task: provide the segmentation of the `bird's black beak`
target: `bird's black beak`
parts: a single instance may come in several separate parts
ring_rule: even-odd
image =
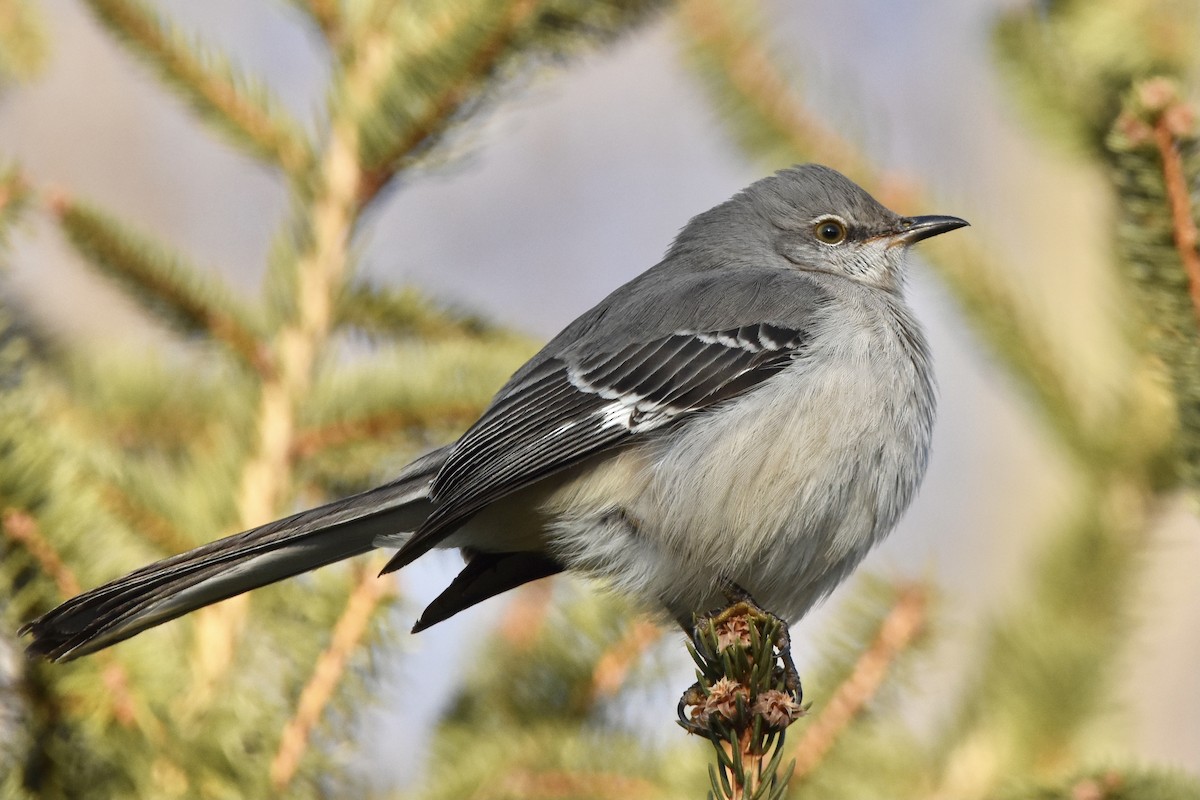
[[[896,241],[905,245],[911,245],[923,240],[969,225],[967,221],[953,216],[931,215],[904,218],[894,236]]]

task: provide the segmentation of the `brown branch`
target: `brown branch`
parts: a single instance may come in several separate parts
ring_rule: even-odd
[[[526,584],[515,591],[498,626],[499,636],[515,650],[523,650],[532,646],[541,632],[549,609],[554,583],[552,579],[543,579]]]
[[[20,173],[14,170],[0,173],[0,220],[9,208],[17,205],[29,194],[30,188]]]
[[[126,522],[131,531],[167,554],[173,554],[185,551],[194,546],[167,518],[134,499],[120,487],[110,483],[101,486],[100,498],[109,511]]]
[[[9,539],[16,542],[26,549],[46,574],[52,578],[61,596],[65,598],[72,597],[80,593],[81,587],[74,574],[50,544],[41,534],[36,519],[26,511],[7,508],[0,519],[0,526]],[[120,663],[113,658],[111,653],[103,653],[99,655],[105,663],[101,674],[109,707],[114,719],[123,727],[130,728],[136,724],[136,705],[129,687],[128,674]]]
[[[290,784],[306,752],[311,734],[341,681],[350,659],[359,648],[378,606],[395,591],[394,580],[376,576],[383,563],[372,563],[361,568],[357,582],[334,628],[328,645],[317,658],[312,674],[300,694],[295,712],[282,731],[278,748],[270,767],[270,778],[275,791],[282,791]]]
[[[361,205],[366,206],[399,170],[405,158],[446,130],[455,114],[470,98],[479,82],[495,71],[522,28],[539,6],[539,0],[509,0],[507,13],[469,61],[458,81],[450,83],[431,104],[427,112],[410,126],[407,132],[374,164],[365,168],[359,196]]]
[[[137,724],[136,706],[134,698],[130,690],[128,674],[120,663],[116,661],[110,652],[101,654],[106,662],[102,672],[102,680],[112,713],[117,722],[128,729]]]
[[[342,13],[337,0],[303,0],[300,4],[309,14],[331,47],[335,49],[341,46],[344,35]]]
[[[328,449],[365,440],[374,440],[417,428],[444,427],[462,427],[474,421],[481,410],[479,404],[461,403],[442,406],[427,414],[400,410],[380,413],[300,431],[295,434],[292,450],[293,462],[311,457]]]
[[[611,773],[561,770],[545,771],[514,770],[498,781],[488,781],[472,796],[472,800],[519,797],[531,800],[551,800],[568,797],[620,798],[657,797],[662,793],[657,786],[647,780]]]
[[[244,530],[272,519],[283,505],[294,479],[292,456],[297,430],[297,410],[311,390],[314,370],[332,332],[334,301],[342,290],[349,267],[348,251],[361,209],[358,204],[362,175],[358,157],[360,145],[358,121],[351,110],[335,105],[327,139],[317,165],[312,195],[306,198],[308,220],[311,228],[303,249],[295,254],[295,280],[289,283],[293,308],[285,324],[273,333],[271,344],[277,370],[263,377],[255,419],[255,439],[242,471],[237,500],[238,523]],[[237,639],[247,613],[248,601],[245,594],[202,609],[196,613],[193,688],[187,693],[194,707],[203,707],[232,664]],[[352,58],[341,71],[330,96],[374,97],[386,76],[386,60],[368,56],[386,43],[386,36],[378,32],[363,38],[363,56]]]
[[[846,680],[837,688],[823,709],[805,728],[794,748],[796,763],[793,780],[802,781],[817,768],[842,734],[878,692],[897,657],[909,648],[923,632],[927,623],[929,599],[927,587],[917,584],[901,589],[891,609],[882,621],[874,639],[858,659]]]
[[[604,652],[595,664],[587,697],[587,707],[594,706],[600,699],[614,695],[621,687],[632,668],[643,654],[662,637],[663,629],[644,616],[633,619],[625,633]]]
[[[1172,220],[1174,242],[1189,282],[1189,292],[1196,315],[1200,321],[1200,240],[1191,205],[1191,199],[1180,153],[1177,146],[1177,137],[1183,124],[1179,118],[1186,118],[1190,108],[1180,102],[1159,115],[1153,128],[1154,140],[1162,161],[1163,173]]]
[[[45,573],[53,579],[62,597],[68,598],[80,593],[80,584],[72,571],[65,563],[50,543],[41,535],[36,519],[26,511],[14,509],[6,509],[0,519],[0,525],[9,539],[18,543],[31,555]]]

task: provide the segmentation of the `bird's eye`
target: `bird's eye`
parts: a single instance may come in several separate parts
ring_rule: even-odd
[[[818,240],[829,245],[834,245],[839,244],[847,238],[847,229],[845,224],[839,219],[827,218],[816,223],[814,230],[814,234]]]

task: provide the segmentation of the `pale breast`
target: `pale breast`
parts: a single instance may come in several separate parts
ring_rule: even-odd
[[[897,300],[879,291],[856,292],[817,321],[811,347],[788,368],[737,400],[703,413],[654,443],[594,462],[565,481],[543,507],[554,522],[554,547],[575,565],[613,578],[623,589],[652,594],[682,616],[719,599],[715,587],[721,579],[736,581],[774,611],[794,619],[841,580],[892,527],[911,500],[924,471],[932,425],[934,396],[924,343],[916,324]]]

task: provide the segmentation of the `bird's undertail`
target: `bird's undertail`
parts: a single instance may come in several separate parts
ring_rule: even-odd
[[[145,630],[199,608],[270,583],[372,550],[376,539],[395,540],[397,532],[413,531],[429,513],[428,488],[432,457],[416,462],[396,482],[215,541],[147,566],[69,600],[25,626],[20,633],[32,635],[28,653],[54,660],[67,660],[100,650]]]

